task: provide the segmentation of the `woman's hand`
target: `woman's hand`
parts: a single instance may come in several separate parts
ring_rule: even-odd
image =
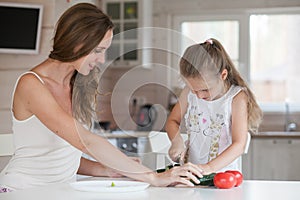
[[[110,168],[105,168],[104,171],[104,175],[102,176],[106,177],[115,178],[120,178],[125,176],[121,174]]]
[[[125,176],[121,174],[110,168],[106,167],[105,168],[105,172],[106,176],[113,178],[116,178],[123,177]],[[141,164],[141,159],[138,157],[131,157],[129,158],[136,162]]]
[[[202,177],[202,169],[197,165],[191,163],[187,163],[182,166],[175,166],[172,168],[162,173],[157,173],[155,179],[154,183],[152,183],[152,185],[157,186],[173,186],[180,185],[189,186],[191,187],[195,185],[190,181],[192,180],[196,183],[200,183],[198,177]]]

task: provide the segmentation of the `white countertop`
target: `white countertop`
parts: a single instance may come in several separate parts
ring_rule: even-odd
[[[295,200],[300,198],[300,181],[244,181],[240,187],[229,189],[219,189],[212,187],[179,188],[169,187],[150,187],[142,191],[136,192],[111,193],[89,192],[83,192],[74,190],[69,184],[58,184],[45,187],[40,187],[6,193],[0,193],[0,199],[3,200],[67,200],[78,200],[123,199],[138,200],[142,199],[151,200],[196,200]]]
[[[108,139],[117,138],[135,138],[144,137],[148,137],[148,136],[150,132],[148,131],[119,131],[109,132],[105,132],[97,130],[92,131],[96,134]]]

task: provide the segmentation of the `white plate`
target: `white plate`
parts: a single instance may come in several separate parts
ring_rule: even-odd
[[[147,183],[136,181],[130,181],[110,180],[97,180],[95,181],[81,181],[70,183],[71,187],[72,187],[77,190],[81,191],[94,192],[131,192],[145,190],[150,185]],[[115,186],[111,186],[113,182]]]

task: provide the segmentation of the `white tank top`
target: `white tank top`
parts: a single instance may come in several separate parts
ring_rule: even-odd
[[[185,115],[185,121],[187,132],[189,136],[188,144],[189,148],[188,155],[188,161],[197,164],[205,164],[215,158],[229,146],[230,146],[232,142],[231,127],[232,99],[243,89],[239,86],[231,86],[227,93],[220,98],[212,101],[206,101],[202,99],[199,99],[196,95],[189,91],[188,98],[188,107],[187,111]],[[218,171],[224,171],[228,169],[239,170],[238,163],[238,159],[237,159],[226,167]]]
[[[15,149],[14,154],[8,164],[0,174],[0,185],[14,190],[27,188],[62,182],[71,182],[76,180],[76,174],[80,164],[80,160],[82,152],[78,150],[67,142],[55,134],[40,122],[40,120],[34,115],[27,119],[21,121],[16,119],[12,113],[13,123],[13,134]],[[26,72],[19,77],[27,73],[32,73],[44,84],[43,80],[34,72]]]

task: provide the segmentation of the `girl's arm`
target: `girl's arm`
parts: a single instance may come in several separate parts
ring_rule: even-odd
[[[221,169],[229,164],[237,158],[243,154],[245,147],[247,139],[248,126],[247,117],[247,104],[248,98],[245,92],[242,91],[234,97],[232,104],[232,144],[225,150],[216,158],[205,165],[200,165],[204,170],[205,174],[209,174],[217,171]]]
[[[54,133],[65,140],[73,146],[96,159],[97,161],[110,168],[116,170],[116,172],[132,178],[138,180],[144,181],[159,186],[166,186],[175,183],[181,183],[192,186],[191,182],[187,179],[190,179],[197,181],[196,174],[201,176],[199,167],[192,164],[188,164],[181,168],[174,168],[174,170],[169,170],[165,173],[157,174],[148,168],[132,160],[116,148],[105,139],[88,131],[59,105],[49,90],[32,74],[26,74],[20,78],[14,95],[13,108],[18,111],[15,116],[18,119],[25,119],[33,115],[34,115],[49,129]],[[180,176],[186,176],[186,179]]]
[[[171,142],[171,146],[169,150],[169,154],[171,159],[177,163],[180,156],[185,156],[181,153],[184,153],[185,149],[185,145],[182,137],[180,133],[180,124],[187,110],[188,103],[187,102],[187,96],[189,91],[188,87],[185,87],[182,92],[177,103],[176,103],[169,116],[167,120],[166,127],[166,131]]]

